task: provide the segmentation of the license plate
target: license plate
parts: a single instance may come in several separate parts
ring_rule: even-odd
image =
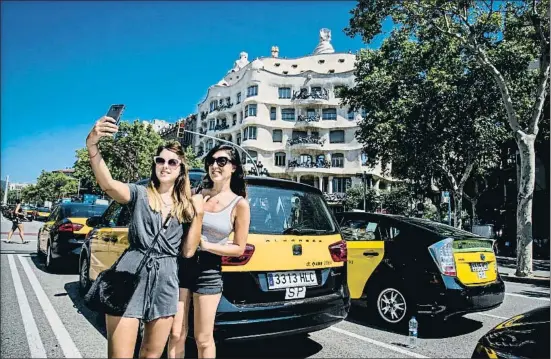
[[[295,287],[291,288],[286,288],[286,292],[285,297],[286,300],[294,299],[298,299],[305,298],[306,291],[306,287]]]
[[[470,263],[472,273],[473,272],[484,272],[488,270],[488,263],[482,263],[479,262],[475,263]]]
[[[477,274],[479,279],[485,279],[486,277],[486,272],[484,271],[478,271]]]
[[[314,286],[318,284],[317,278],[315,272],[316,271],[293,271],[289,272],[282,272],[268,273],[267,277],[268,279],[268,289],[277,289],[297,287]]]

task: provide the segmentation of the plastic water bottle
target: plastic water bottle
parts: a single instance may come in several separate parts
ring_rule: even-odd
[[[416,347],[417,343],[418,329],[418,323],[414,315],[409,322],[409,332],[407,344],[408,347],[412,348]]]

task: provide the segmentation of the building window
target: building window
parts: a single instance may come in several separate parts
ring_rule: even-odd
[[[312,160],[312,157],[309,155],[305,154],[301,154],[299,159],[299,163],[304,164],[311,164]]]
[[[295,121],[295,109],[289,108],[287,109],[282,109],[281,112],[281,116],[282,120],[287,121]]]
[[[243,141],[250,139],[256,139],[257,135],[257,128],[254,126],[249,126],[243,130]]]
[[[330,143],[343,143],[345,142],[344,135],[344,130],[333,130],[335,131],[330,131],[330,137],[329,135]]]
[[[250,97],[258,95],[258,86],[256,85],[252,85],[254,86],[249,86],[247,89],[247,97]]]
[[[247,117],[252,116],[256,116],[257,114],[257,105],[255,104],[251,104],[246,106],[245,107],[245,116]]]
[[[215,100],[213,101],[211,101],[210,104],[210,111],[208,112],[212,112],[216,110],[217,108],[217,101]]]
[[[361,165],[363,166],[367,166],[368,164],[368,158],[367,154],[363,153],[361,155]]]
[[[316,110],[314,109],[308,109],[307,108],[306,113],[307,118],[314,118],[316,115]]]
[[[340,193],[344,193],[351,185],[351,178],[349,177],[336,177],[338,178],[333,178],[333,192]]]
[[[290,99],[291,97],[291,88],[287,87],[280,87],[279,90],[279,98],[282,99]]]
[[[283,152],[278,152],[276,153],[275,154],[275,166],[285,166],[286,158],[286,154]]]
[[[241,124],[243,120],[243,112],[240,111],[239,114],[239,120]]]
[[[210,119],[212,120],[209,120],[209,130],[214,130],[215,128],[215,126],[216,124],[214,119]]]
[[[271,107],[270,110],[270,120],[276,120],[276,107]]]
[[[240,145],[241,143],[241,135],[239,132],[236,136],[236,141],[237,145]]]
[[[307,137],[307,132],[305,131],[293,131],[292,134],[292,139],[304,138]]]
[[[347,116],[348,120],[354,120],[355,118],[355,112],[350,109],[348,112]]]
[[[337,118],[337,112],[335,108],[327,108],[322,110],[322,119],[325,120],[336,120]]]
[[[237,95],[236,102],[237,104],[241,103],[241,92],[238,92]]]
[[[344,166],[344,155],[341,153],[336,153],[331,155],[331,166],[334,167],[338,167],[343,168]]]
[[[273,142],[282,142],[282,130],[278,129],[274,129],[276,130],[273,130]]]
[[[367,116],[367,112],[366,109],[362,109],[361,111],[361,115],[364,120]]]
[[[311,131],[311,137],[317,138],[321,137],[319,135],[319,131]]]
[[[214,146],[214,143],[212,139],[208,140],[206,148],[207,152],[211,150]]]
[[[311,93],[317,93],[321,94],[322,90],[322,88],[320,87],[311,87]]]
[[[254,162],[257,162],[258,156],[257,152],[253,150],[249,150],[247,151],[250,156]],[[243,152],[243,157],[244,157],[242,162],[245,163],[252,163],[250,158],[244,153]]]
[[[236,125],[237,121],[237,114],[233,114],[232,117],[232,126]]]

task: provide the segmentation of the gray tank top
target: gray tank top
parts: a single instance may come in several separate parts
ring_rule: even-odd
[[[229,236],[233,230],[233,224],[231,218],[232,210],[242,197],[237,195],[225,208],[218,212],[211,212],[205,211],[204,213],[201,238],[209,243],[226,244],[228,241]]]

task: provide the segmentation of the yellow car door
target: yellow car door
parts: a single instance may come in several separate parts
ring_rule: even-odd
[[[122,206],[117,219],[116,224],[112,229],[112,239],[109,250],[109,265],[111,265],[119,258],[129,245],[128,234],[128,227],[130,220],[130,212],[128,206]]]
[[[39,245],[40,251],[46,252],[46,250],[50,236],[50,232],[52,228],[52,226],[56,223],[60,211],[60,207],[56,207],[42,227],[39,233],[40,233],[39,238],[40,243]]]
[[[384,256],[384,243],[381,239],[379,224],[375,220],[364,219],[359,216],[354,216],[354,218],[349,218],[343,217],[341,224],[341,231],[343,238],[347,243],[348,253],[348,274],[347,278],[350,292],[351,299],[357,299],[361,298],[366,284],[373,272],[381,262]]]
[[[121,206],[115,202],[105,211],[100,224],[91,236],[90,241],[90,278],[93,280],[103,271],[110,267],[110,254],[109,250],[113,236],[113,227],[115,227],[116,221],[121,208]]]

